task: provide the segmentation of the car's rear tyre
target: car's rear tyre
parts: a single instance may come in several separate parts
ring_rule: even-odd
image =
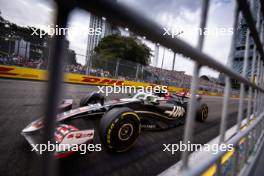
[[[208,117],[208,114],[209,110],[207,105],[203,103],[202,103],[198,105],[197,109],[196,120],[200,122],[205,122]]]
[[[105,114],[102,118],[100,122],[99,128],[101,141],[104,146],[111,151],[116,152],[123,152],[128,150],[132,147],[139,135],[141,130],[141,125],[139,116],[129,108],[123,107],[119,107],[121,108],[114,108]]]
[[[87,106],[90,104],[95,104],[99,103],[103,105],[104,103],[104,97],[100,94],[96,92],[95,92],[88,94],[81,99],[80,102],[80,107]]]

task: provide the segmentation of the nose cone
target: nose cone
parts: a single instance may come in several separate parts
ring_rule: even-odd
[[[36,131],[42,128],[43,126],[42,121],[39,119],[31,123],[25,128],[22,130],[22,133],[26,133]]]

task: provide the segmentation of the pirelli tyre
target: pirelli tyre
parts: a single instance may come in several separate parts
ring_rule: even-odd
[[[102,118],[100,122],[99,128],[101,141],[104,146],[111,151],[116,152],[123,152],[128,150],[132,147],[139,135],[141,130],[141,124],[139,116],[129,108],[125,107],[116,107],[118,108],[114,108],[105,114]]]
[[[204,103],[199,103],[197,109],[196,120],[200,122],[205,122],[208,117],[208,113],[209,111],[208,106]]]
[[[81,99],[80,102],[80,107],[86,106],[90,104],[94,104],[99,103],[103,105],[104,103],[104,96],[103,96],[100,94],[96,92],[91,92],[93,93],[88,94]]]

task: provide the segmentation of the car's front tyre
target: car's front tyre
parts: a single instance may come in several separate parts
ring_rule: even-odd
[[[101,141],[104,146],[111,151],[118,152],[123,152],[128,150],[132,147],[139,135],[141,130],[141,125],[139,116],[129,108],[123,107],[113,108],[102,117],[99,128]]]

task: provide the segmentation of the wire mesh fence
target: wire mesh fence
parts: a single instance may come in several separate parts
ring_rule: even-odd
[[[107,76],[120,79],[133,80],[146,80],[150,82],[190,88],[192,94],[188,106],[187,119],[184,129],[184,143],[186,144],[193,139],[196,103],[196,95],[199,88],[199,74],[200,70],[203,66],[207,66],[220,72],[225,75],[225,85],[221,90],[224,94],[219,137],[219,144],[233,144],[234,148],[234,154],[230,162],[233,163],[230,170],[233,175],[240,172],[248,175],[257,156],[262,148],[264,131],[263,128],[264,123],[263,100],[263,76],[264,72],[263,61],[264,56],[263,45],[263,22],[264,10],[263,1],[245,1],[238,0],[234,12],[234,21],[233,28],[236,29],[239,16],[243,16],[247,24],[246,36],[243,57],[242,73],[235,72],[231,67],[234,58],[236,33],[233,35],[228,64],[224,65],[202,52],[204,41],[204,35],[199,35],[198,43],[196,48],[177,38],[172,38],[163,35],[163,30],[160,26],[136,12],[128,7],[116,2],[101,0],[96,0],[84,1],[80,0],[75,2],[69,1],[57,1],[57,8],[56,24],[61,27],[65,27],[71,10],[76,6],[100,16],[104,16],[116,25],[127,27],[138,35],[143,36],[147,39],[171,49],[174,53],[179,53],[191,59],[195,62],[193,73],[191,77],[186,77],[185,80],[189,80],[189,85],[186,81],[173,83],[173,80],[167,80],[169,73],[160,69],[155,69],[155,74],[149,70],[154,68],[148,68],[137,64],[119,60],[109,62],[102,59],[94,58],[91,61],[89,74],[99,76]],[[46,110],[44,136],[43,142],[53,141],[52,136],[54,129],[56,110],[58,103],[58,95],[60,91],[60,87],[62,71],[63,53],[65,53],[64,42],[64,36],[56,36],[54,42],[54,48],[50,55],[49,72],[50,72],[49,83],[49,91]],[[182,151],[182,175],[199,175],[207,171],[211,166],[216,165],[216,175],[224,175],[225,167],[221,162],[226,152],[221,151],[216,154],[211,156],[210,159],[202,161],[195,166],[189,166],[189,159],[190,155],[189,151]],[[228,104],[230,96],[235,93],[239,93],[239,107],[236,126],[236,134],[230,138],[226,138],[226,132],[227,130],[226,121],[228,117]],[[203,0],[200,27],[203,30],[206,26],[210,4],[210,0]],[[52,175],[53,168],[52,161],[52,155],[46,152],[43,164],[44,168],[43,175]],[[231,80],[236,80],[241,90],[232,92],[231,85]],[[10,57],[11,53],[12,47],[6,47],[0,54]],[[249,62],[250,39],[253,41],[253,53],[252,62]],[[7,46],[12,45],[3,38],[3,43]],[[251,73],[250,78],[248,78],[249,68],[251,69]],[[44,51],[41,56],[35,58],[42,59]],[[24,52],[24,57],[27,58],[27,52]],[[83,67],[82,73],[88,69]],[[253,8],[257,5],[257,11]],[[257,15],[251,14],[256,11]],[[221,88],[213,87],[217,90]]]
[[[202,52],[204,38],[203,34],[199,36],[197,48],[194,48],[181,40],[164,36],[161,35],[163,30],[160,26],[134,11],[128,7],[113,2],[105,1],[88,1],[90,2],[78,1],[77,6],[94,13],[98,15],[104,16],[114,23],[128,28],[138,34],[145,37],[150,40],[171,49],[175,52],[190,58],[195,61],[195,65],[192,77],[191,89],[192,95],[189,104],[187,115],[187,121],[185,125],[184,140],[185,145],[188,141],[192,141],[193,135],[194,118],[196,102],[195,98],[198,88],[198,78],[199,72],[202,66],[207,66],[225,74],[225,85],[222,116],[221,121],[220,139],[219,143],[231,143],[235,145],[234,163],[231,170],[236,174],[244,168],[250,168],[244,164],[249,158],[248,152],[250,148],[248,144],[250,138],[249,134],[257,131],[258,135],[256,144],[262,140],[263,129],[259,128],[263,126],[263,110],[261,105],[263,105],[263,61],[263,43],[262,45],[263,30],[260,30],[256,27],[252,13],[256,9],[251,9],[256,5],[251,3],[258,3],[258,13],[263,15],[263,1],[243,1],[237,0],[237,5],[234,11],[234,30],[237,27],[238,15],[243,15],[247,24],[247,28],[244,57],[243,68],[242,74],[237,73],[232,70],[230,66],[230,62],[232,63],[234,51],[234,38],[233,38],[228,66],[223,65]],[[237,119],[237,134],[230,139],[225,139],[226,127],[226,122],[231,86],[230,79],[234,79],[238,81],[240,85],[240,92],[239,111]],[[189,167],[189,151],[184,151],[182,155],[182,175],[199,175],[205,171],[212,165],[220,162],[225,152],[220,152],[209,159],[198,164],[194,167]],[[249,42],[250,37],[254,42],[254,47],[259,56],[258,62],[257,83],[247,78],[248,64]],[[200,27],[202,30],[206,27],[207,17],[207,13],[210,6],[209,0],[203,0]],[[247,122],[247,128],[242,131],[242,121],[244,114],[244,108],[248,112],[246,116]],[[217,164],[217,174],[222,176],[223,172],[221,164]],[[248,93],[252,95],[253,90],[257,98],[253,103]],[[263,23],[260,19],[255,19],[263,29]],[[251,111],[252,104],[255,104],[255,111]],[[260,146],[254,145],[255,150],[259,150]],[[251,117],[257,118],[250,124]],[[241,140],[245,140],[247,145],[242,144]],[[248,107],[243,103],[246,101],[248,102]],[[240,150],[245,147],[245,153]]]

